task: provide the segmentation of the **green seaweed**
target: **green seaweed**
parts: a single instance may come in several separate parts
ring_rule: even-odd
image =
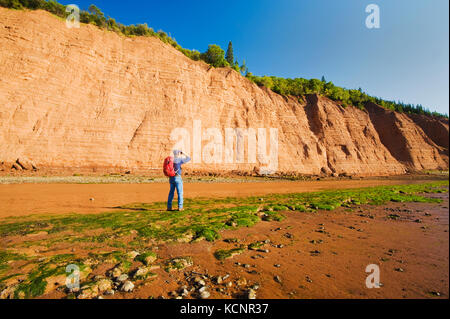
[[[425,194],[448,192],[448,181],[429,183],[314,192],[309,193],[273,194],[240,198],[223,198],[211,199],[205,198],[187,199],[185,212],[166,212],[164,202],[154,203],[135,203],[119,207],[113,211],[91,215],[71,214],[55,216],[29,216],[4,219],[0,224],[0,237],[24,236],[45,231],[49,234],[44,239],[40,237],[34,241],[31,236],[21,243],[11,244],[9,248],[41,246],[54,247],[62,243],[80,244],[84,250],[93,250],[89,256],[102,262],[118,263],[125,270],[129,270],[132,262],[126,252],[133,248],[150,253],[148,249],[155,243],[162,242],[201,240],[213,241],[218,240],[223,230],[231,230],[243,227],[251,227],[262,220],[273,222],[284,220],[288,214],[295,214],[301,212],[319,212],[323,210],[329,211],[342,207],[348,210],[360,205],[380,205],[392,202],[408,202],[441,203],[440,199],[427,196]],[[40,295],[46,288],[46,278],[65,271],[65,265],[72,263],[83,265],[82,260],[74,254],[63,254],[54,256],[38,262],[30,257],[4,250],[0,252],[0,275],[7,276],[9,270],[15,261],[29,260],[38,265],[30,273],[27,279],[19,284],[16,293],[17,297],[33,298]],[[222,260],[243,252],[246,248],[241,247],[228,250],[219,250],[214,254],[218,260]],[[97,253],[98,248],[102,249],[103,253]],[[146,256],[144,252],[137,260]],[[181,266],[175,263],[174,267]]]
[[[143,253],[136,256],[134,260],[143,263],[143,264],[148,266],[147,258],[150,257],[154,257],[155,259],[157,258],[157,254],[153,252],[149,251],[147,251]]]
[[[228,250],[221,249],[216,251],[214,254],[215,258],[219,260],[224,260],[230,258],[231,258],[236,255],[243,253],[245,251],[245,247],[242,247],[241,245],[241,247]]]

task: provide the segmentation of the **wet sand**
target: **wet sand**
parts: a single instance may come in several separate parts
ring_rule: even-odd
[[[366,206],[349,211],[342,209],[331,212],[321,211],[314,215],[291,212],[285,214],[289,217],[281,223],[271,223],[263,222],[249,229],[221,233],[223,238],[239,238],[240,242],[248,244],[260,240],[270,239],[272,243],[266,246],[268,253],[248,252],[220,263],[212,255],[218,249],[229,249],[234,246],[223,242],[168,245],[160,247],[160,254],[169,257],[175,257],[179,255],[192,255],[196,265],[192,270],[213,275],[221,275],[230,274],[235,287],[229,298],[238,298],[246,290],[236,287],[237,278],[245,278],[249,285],[256,283],[261,287],[257,292],[257,297],[263,299],[278,299],[391,298],[399,299],[418,298],[448,298],[449,290],[449,237],[448,194],[434,195],[445,200],[442,204],[404,203],[394,203],[382,206]],[[162,296],[168,297],[168,292],[179,289],[178,280],[183,284],[183,276],[177,277],[159,272],[160,276],[155,283],[136,292],[133,297],[144,298]],[[365,270],[369,264],[379,265],[381,288],[368,289],[365,284],[368,274]],[[385,218],[393,210],[402,217],[398,221]],[[212,298],[228,298],[222,294],[212,291]],[[275,276],[280,276],[281,283],[274,281]],[[372,216],[373,218],[358,216],[362,214]],[[324,227],[325,233],[316,232]],[[261,254],[264,258],[252,259]],[[283,243],[283,248],[273,247]],[[171,284],[164,284],[163,280],[168,280]],[[251,265],[248,269],[241,265]],[[414,222],[421,218],[422,223]],[[321,253],[312,254],[316,250]]]
[[[149,184],[22,184],[0,185],[0,218],[15,216],[24,216],[38,214],[87,213],[100,213],[121,205],[133,203],[148,203],[165,201],[168,193],[168,183],[151,183]],[[285,193],[308,192],[335,189],[342,189],[388,185],[394,185],[418,183],[426,183],[427,180],[394,179],[385,180],[375,179],[349,180],[282,182],[211,183],[185,183],[184,193],[186,198],[208,197],[213,198],[232,196],[236,197],[255,196],[273,193]]]
[[[364,205],[351,210],[342,208],[332,212],[320,211],[316,214],[286,212],[287,219],[282,222],[260,222],[254,227],[222,232],[222,238],[238,238],[239,244],[229,244],[221,240],[214,242],[180,243],[159,245],[157,252],[162,259],[184,256],[192,256],[195,265],[182,271],[168,273],[161,269],[154,271],[159,277],[130,293],[119,293],[105,298],[123,299],[140,298],[171,298],[171,292],[179,290],[182,285],[193,286],[186,279],[186,274],[193,272],[210,277],[230,275],[229,279],[219,285],[207,279],[207,286],[212,298],[222,299],[241,298],[250,286],[257,284],[261,287],[256,291],[258,299],[333,299],[342,298],[359,299],[372,298],[376,299],[449,298],[449,237],[448,193],[431,195],[445,200],[440,204],[418,203],[392,203],[381,206]],[[268,239],[272,242],[264,247],[268,252],[247,251],[242,254],[222,262],[215,259],[213,253],[218,249],[229,249],[239,245]],[[366,286],[366,267],[371,264],[378,265],[382,287],[369,289]],[[65,296],[62,292],[56,291],[40,298],[61,298]],[[399,220],[391,220],[386,216],[393,213],[400,215]],[[226,282],[233,282],[229,289]],[[245,279],[246,285],[238,285]],[[275,281],[276,275],[281,280]]]
[[[261,222],[253,227],[221,232],[221,238],[238,238],[239,244],[231,244],[224,241],[162,244],[154,248],[161,260],[182,256],[192,256],[195,265],[180,272],[168,273],[161,269],[154,270],[158,277],[129,294],[118,292],[109,299],[162,297],[170,298],[170,292],[177,290],[183,285],[190,285],[185,276],[192,271],[213,276],[230,274],[231,288],[211,282],[207,282],[212,298],[240,298],[254,284],[261,286],[257,291],[257,299],[363,298],[449,298],[449,193],[426,195],[441,198],[442,204],[424,203],[391,203],[380,206],[365,205],[315,213],[285,212],[287,219],[281,222]],[[51,184],[32,184],[0,185],[0,217],[21,216],[32,214],[57,214],[69,212],[86,213],[102,212],[115,206],[137,202],[163,201],[167,194],[168,184],[149,184],[105,184],[101,185]],[[366,179],[358,180],[246,183],[185,183],[186,197],[213,197],[262,195],[269,193],[307,192],[324,190],[418,183],[426,183],[428,180],[392,179],[387,180]],[[269,239],[270,243],[265,246],[266,252],[246,251],[242,254],[219,262],[213,255],[217,249],[230,249],[236,246]],[[379,265],[382,287],[377,289],[367,289],[366,284],[366,267],[371,264]],[[65,294],[60,291],[54,291],[41,298],[64,298]],[[400,215],[396,221],[386,217],[391,214]],[[73,244],[64,248],[69,252],[76,248]],[[238,286],[244,278],[247,284]],[[104,269],[97,269],[100,275]]]

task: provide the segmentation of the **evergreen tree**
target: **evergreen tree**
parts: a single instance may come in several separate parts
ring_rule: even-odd
[[[228,47],[226,55],[226,59],[229,64],[233,67],[235,64],[233,48],[232,42],[230,40]]]
[[[237,72],[240,72],[240,68],[239,63],[237,60],[233,63],[235,64],[231,67]]]

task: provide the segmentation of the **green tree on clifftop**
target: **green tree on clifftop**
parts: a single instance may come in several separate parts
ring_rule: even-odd
[[[103,28],[107,26],[106,19],[103,13],[99,8],[92,4],[88,9],[91,14],[91,21],[88,21],[94,23],[98,26]]]
[[[240,67],[240,71],[243,75],[247,75],[248,71],[248,67],[247,67],[245,59],[244,58],[242,65]]]
[[[230,65],[225,58],[225,52],[220,46],[212,44],[214,45],[209,45],[208,50],[201,55],[202,60],[215,67],[223,67],[230,66]]]
[[[234,54],[233,46],[231,40],[228,45],[228,47],[226,55],[226,60],[232,68],[235,65]]]

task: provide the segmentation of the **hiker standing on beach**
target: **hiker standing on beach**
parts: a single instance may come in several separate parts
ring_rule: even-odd
[[[164,173],[169,179],[170,185],[170,189],[167,206],[167,211],[172,211],[172,204],[174,197],[175,190],[177,191],[178,199],[178,210],[183,212],[183,189],[182,170],[181,166],[191,161],[191,158],[183,153],[184,152],[177,150],[173,150],[174,157],[171,156],[165,159],[164,164]]]

